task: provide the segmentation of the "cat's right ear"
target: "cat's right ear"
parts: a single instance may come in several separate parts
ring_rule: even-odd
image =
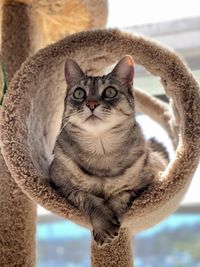
[[[68,86],[72,86],[83,78],[85,75],[81,68],[80,67],[75,61],[71,59],[67,59],[65,65],[65,78]]]
[[[130,55],[126,55],[120,60],[114,68],[111,73],[111,75],[115,76],[117,79],[123,83],[128,85],[132,83],[133,82],[134,74],[134,62],[131,56]]]

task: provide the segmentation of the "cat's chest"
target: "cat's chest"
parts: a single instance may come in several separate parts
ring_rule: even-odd
[[[115,150],[119,143],[120,136],[112,135],[114,134],[107,132],[103,132],[105,133],[96,134],[88,133],[82,134],[82,136],[78,140],[82,150],[88,153],[99,155],[102,155],[107,154]]]
[[[121,175],[112,177],[97,177],[92,175],[88,175],[83,172],[74,161],[68,158],[65,158],[65,160],[66,172],[72,174],[70,175],[72,183],[83,190],[94,193],[95,194],[99,192],[103,192],[104,195],[108,196],[117,194],[123,190],[130,190],[135,188],[139,186],[141,182],[140,178],[139,178],[142,167],[143,169],[144,156],[143,156],[138,159],[138,160]]]
[[[115,195],[122,191],[127,190],[132,190],[139,187],[141,183],[140,174],[143,168],[143,166],[145,155],[144,155],[139,158],[138,159],[133,165],[126,169],[124,173],[115,177],[109,177],[105,178],[103,186],[104,190],[104,192],[108,195]]]

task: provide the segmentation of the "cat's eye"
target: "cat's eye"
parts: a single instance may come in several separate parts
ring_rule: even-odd
[[[108,87],[103,91],[103,95],[102,93],[103,97],[109,98],[113,98],[116,97],[118,92],[117,91],[114,87]]]
[[[76,99],[80,100],[84,98],[85,98],[86,94],[85,90],[80,87],[79,87],[77,88],[76,88],[73,94],[73,97]]]

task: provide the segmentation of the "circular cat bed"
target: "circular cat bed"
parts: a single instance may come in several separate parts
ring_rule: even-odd
[[[107,0],[47,0],[1,0],[0,5],[8,5],[25,4],[31,7],[35,12],[35,21],[43,28],[44,36],[44,44],[48,44],[58,40],[58,39],[63,38],[66,34],[70,34],[84,30],[104,27],[107,21],[108,10],[107,5]]]
[[[191,73],[179,57],[164,47],[148,39],[114,30],[95,30],[71,35],[60,41],[39,51],[36,55],[26,61],[16,74],[11,83],[4,101],[1,123],[1,144],[2,152],[10,172],[17,183],[29,197],[51,211],[90,228],[86,223],[80,211],[74,208],[51,187],[47,180],[49,167],[52,160],[52,153],[61,124],[66,87],[64,75],[64,64],[67,57],[72,58],[78,62],[84,71],[94,75],[101,73],[103,69],[114,63],[126,54],[131,55],[136,63],[143,66],[154,75],[160,76],[167,94],[172,98],[176,121],[180,121],[180,129],[179,142],[175,157],[170,163],[164,173],[160,174],[159,180],[155,181],[134,203],[124,219],[122,227],[128,228],[132,234],[152,226],[156,224],[176,209],[188,187],[199,161],[200,151],[200,93],[199,86]]]

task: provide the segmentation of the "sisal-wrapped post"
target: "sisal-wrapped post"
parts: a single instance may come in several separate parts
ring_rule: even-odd
[[[31,267],[35,266],[35,236],[36,214],[36,203],[29,199],[17,185],[12,177],[11,177],[1,153],[0,154],[0,163],[1,167],[0,176],[0,246],[0,267],[12,267],[16,266],[25,267]],[[38,42],[35,25],[36,27],[34,12],[29,5],[22,3],[6,3],[2,8],[2,25],[1,29],[2,33],[2,42],[1,47],[2,55],[1,60],[6,69],[6,84],[8,85],[13,76],[27,57],[33,54],[37,49],[36,40]]]

